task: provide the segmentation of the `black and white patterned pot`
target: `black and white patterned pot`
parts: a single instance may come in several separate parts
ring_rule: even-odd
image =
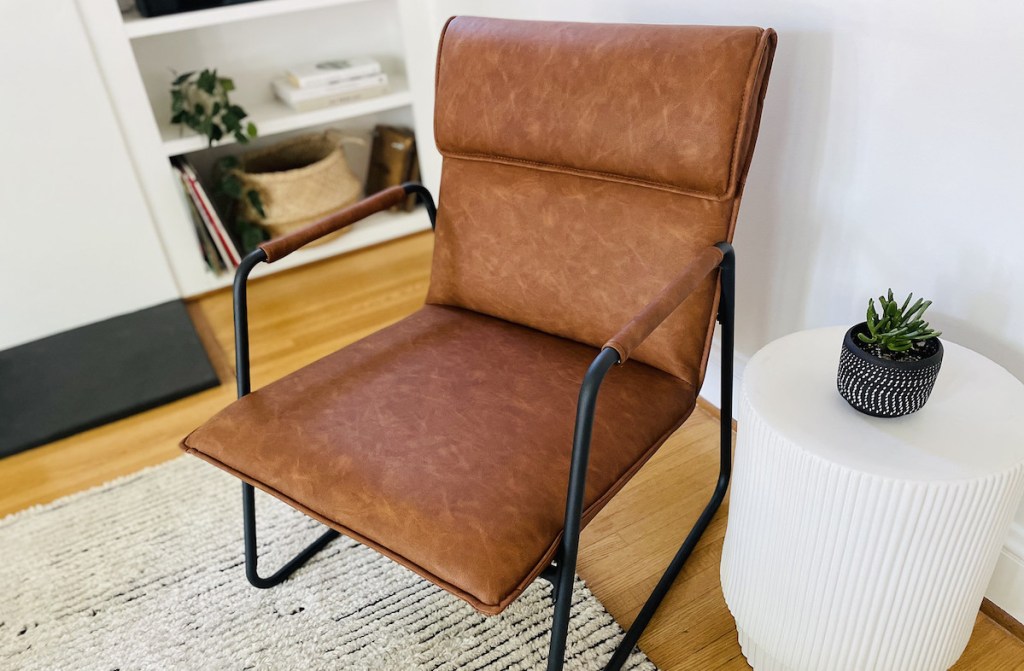
[[[854,408],[866,414],[878,417],[898,417],[915,412],[925,405],[931,393],[941,365],[944,348],[938,339],[933,339],[935,349],[932,354],[918,361],[892,361],[879,358],[860,348],[855,342],[856,334],[860,332],[867,333],[866,324],[863,322],[852,327],[846,332],[840,357],[837,384],[839,393]]]

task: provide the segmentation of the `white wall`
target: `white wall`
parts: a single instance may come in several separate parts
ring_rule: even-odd
[[[73,0],[34,0],[0,3],[0,84],[5,97],[0,109],[0,229],[4,253],[0,266],[0,349],[176,298],[177,293]]]
[[[631,0],[584,0],[516,3],[436,0],[435,31],[448,15],[460,13],[587,21],[758,25],[776,28],[779,44],[758,142],[736,236],[738,255],[737,343],[740,363],[773,338],[808,327],[860,322],[867,298],[891,286],[898,293],[913,292],[935,300],[928,316],[944,337],[982,352],[1024,380],[1024,185],[1024,60],[1024,4],[983,0],[977,2],[849,0],[843,3],[826,0],[723,0],[719,2]],[[1024,512],[1022,508],[989,596],[1020,620],[1024,618]],[[717,404],[718,392],[710,375],[705,394]]]

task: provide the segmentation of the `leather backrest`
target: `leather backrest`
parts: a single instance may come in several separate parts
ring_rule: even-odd
[[[438,54],[434,133],[444,159],[433,270],[428,302],[459,306],[600,347],[704,247],[731,238],[739,199],[756,136],[766,83],[776,40],[774,31],[748,27],[666,26],[559,23],[456,17],[444,29]],[[715,278],[710,278],[634,353],[634,357],[700,386],[710,341],[717,296]]]

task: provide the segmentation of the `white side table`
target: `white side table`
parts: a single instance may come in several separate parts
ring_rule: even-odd
[[[930,400],[919,413],[896,419],[871,418],[852,409],[836,392],[836,370],[845,327],[799,332],[767,345],[748,363],[743,384],[735,469],[721,571],[725,599],[736,620],[743,653],[756,671],[946,670],[962,655],[1000,550],[1024,490],[1024,386],[1007,371],[973,351],[946,341],[942,368]]]

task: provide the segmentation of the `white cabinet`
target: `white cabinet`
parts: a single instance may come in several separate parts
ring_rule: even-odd
[[[97,64],[84,30],[75,0],[34,0],[0,3],[0,87],[4,94],[0,112],[0,219],[3,259],[0,263],[0,349],[176,298],[178,293]]]

